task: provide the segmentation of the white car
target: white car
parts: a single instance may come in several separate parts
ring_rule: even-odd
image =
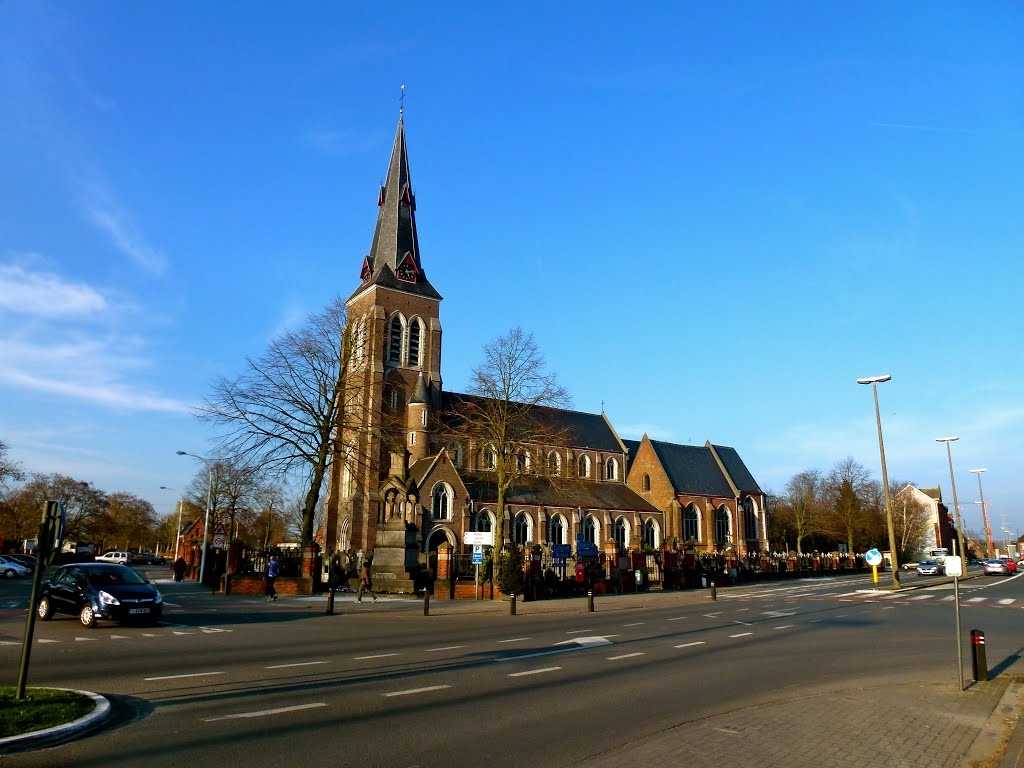
[[[96,556],[95,560],[99,562],[116,563],[116,564],[127,565],[130,563],[131,559],[130,553],[121,551],[109,551],[101,555]]]
[[[0,576],[11,579],[12,578],[31,575],[31,570],[20,563],[5,556],[0,555]]]

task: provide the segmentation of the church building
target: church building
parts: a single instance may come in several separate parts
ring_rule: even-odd
[[[522,445],[521,469],[498,510],[492,447],[459,433],[458,406],[474,396],[443,389],[441,295],[428,278],[417,235],[416,214],[404,125],[400,117],[384,185],[379,189],[377,219],[370,250],[359,266],[359,283],[346,302],[352,361],[346,423],[338,426],[347,455],[331,465],[322,531],[324,551],[373,550],[382,529],[392,521],[403,521],[424,565],[443,542],[462,552],[465,532],[493,532],[495,546],[510,542],[542,546],[592,544],[604,551],[614,542],[622,551],[671,547],[742,554],[767,550],[765,496],[734,449],[717,445],[685,446],[649,440],[623,441],[606,414],[538,407],[536,411],[566,438],[558,445]],[[531,474],[530,465],[546,469]]]

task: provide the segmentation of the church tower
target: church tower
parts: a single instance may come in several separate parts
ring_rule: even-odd
[[[342,442],[353,455],[333,462],[325,510],[325,550],[372,548],[381,512],[378,488],[390,476],[404,474],[410,462],[429,454],[431,411],[439,405],[441,388],[441,328],[438,309],[442,298],[428,280],[421,260],[415,217],[416,201],[411,182],[403,119],[401,113],[386,178],[378,193],[378,213],[370,251],[362,261],[358,286],[346,302],[352,347],[351,404],[346,413],[358,414],[363,423],[341,426],[346,433]]]

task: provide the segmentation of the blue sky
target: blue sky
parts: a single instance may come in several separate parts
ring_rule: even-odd
[[[878,475],[879,461],[871,391],[855,378],[892,373],[879,390],[889,476],[950,490],[946,453],[934,438],[950,434],[965,527],[981,529],[977,481],[965,470],[982,465],[993,528],[1024,529],[1024,419],[1021,292],[1024,13],[1014,4],[643,3],[391,4],[95,3],[59,4],[9,2],[0,6],[0,437],[28,469],[61,472],[145,497],[166,514],[177,500],[158,486],[184,487],[198,467],[174,451],[208,452],[210,437],[190,413],[215,377],[235,373],[277,333],[354,288],[370,239],[398,113],[399,86],[406,83],[406,123],[424,268],[442,295],[445,388],[462,390],[484,344],[518,323],[532,332],[581,411],[606,410],[622,437],[733,445],[765,489],[781,490],[792,473],[852,455]]]

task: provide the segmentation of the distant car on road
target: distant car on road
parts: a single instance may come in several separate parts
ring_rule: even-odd
[[[124,565],[128,565],[131,561],[131,557],[130,553],[122,551],[109,551],[101,555],[96,556],[95,559],[97,562],[112,563]]]
[[[1003,562],[1006,563],[1009,568],[1011,573],[1016,573],[1018,569],[1017,562],[1013,558],[1007,557],[998,558]]]
[[[36,559],[34,556],[27,554],[16,554],[12,553],[4,556],[8,559],[13,560],[23,565],[31,570],[34,570],[36,565]]]
[[[945,569],[942,563],[934,560],[926,560],[918,564],[917,569],[917,573],[919,576],[928,575],[944,575]]]
[[[132,564],[147,565],[162,565],[166,562],[164,557],[148,552],[141,552],[139,553],[132,553],[131,556]]]
[[[24,565],[11,558],[8,556],[0,555],[0,574],[5,578],[11,579],[24,576],[31,575],[31,570]]]
[[[1011,575],[1011,571],[1009,565],[1004,561],[997,559],[989,559],[984,561],[983,560],[984,573],[987,575]]]
[[[99,619],[123,622],[136,620],[155,625],[160,620],[162,612],[162,595],[153,585],[135,571],[124,565],[105,563],[76,563],[60,567],[51,579],[42,585],[41,596],[36,608],[38,618],[47,622],[57,613],[76,614],[83,627],[93,628]]]

